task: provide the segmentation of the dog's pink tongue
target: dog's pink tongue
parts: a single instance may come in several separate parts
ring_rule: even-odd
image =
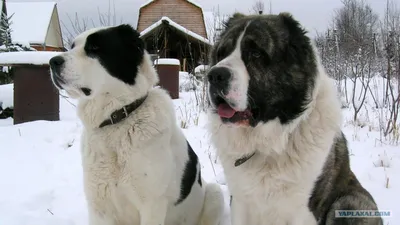
[[[218,113],[220,117],[225,118],[230,118],[234,116],[232,115],[234,115],[236,111],[227,104],[225,103],[218,105]]]

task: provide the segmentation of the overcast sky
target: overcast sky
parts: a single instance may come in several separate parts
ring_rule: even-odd
[[[322,31],[327,27],[330,22],[335,9],[339,8],[341,4],[340,0],[271,0],[272,12],[277,13],[284,11],[290,12],[308,29],[314,33],[315,30]],[[98,21],[98,7],[101,12],[107,12],[109,0],[55,0],[58,4],[60,18],[65,24],[69,25],[67,14],[73,16],[76,12],[82,17],[88,17]],[[221,14],[230,14],[236,11],[248,13],[254,3],[254,0],[196,0],[195,2],[202,6],[204,11],[211,11],[219,6]],[[139,7],[148,0],[110,0],[115,2],[115,6],[118,18],[124,22],[129,23],[136,27]],[[383,16],[386,0],[367,0],[374,10]],[[10,2],[33,1],[39,1],[37,0],[6,0]],[[264,0],[266,9],[269,12],[269,0]],[[398,5],[400,5],[400,0],[396,0]],[[47,1],[49,0],[38,0],[40,1]]]

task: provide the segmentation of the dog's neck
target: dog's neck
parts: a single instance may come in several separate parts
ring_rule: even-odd
[[[126,105],[130,104],[136,100],[141,98],[148,94],[151,89],[158,82],[158,77],[156,72],[152,65],[149,55],[145,52],[143,64],[139,68],[138,74],[136,75],[135,84],[133,85],[121,84],[123,83],[110,84],[106,86],[108,89],[101,92],[89,99],[87,98],[81,98],[78,102],[78,115],[86,129],[93,129],[98,128],[103,121],[109,118],[114,111],[120,109]]]
[[[133,113],[143,104],[147,97],[147,93],[146,95],[138,99],[127,105],[126,105],[119,109],[114,111],[110,116],[111,117],[107,119],[102,122],[99,126],[99,128],[101,128],[109,125],[113,125],[122,121],[128,117],[129,117],[130,114]]]
[[[112,113],[117,110],[122,108],[127,105],[137,100],[148,94],[148,90],[143,90],[139,91],[132,88],[126,87],[124,88],[120,88],[113,92],[107,92],[100,94],[96,96],[91,99],[80,99],[78,103],[78,115],[85,127],[91,129],[98,128],[101,123],[105,120],[109,118]]]

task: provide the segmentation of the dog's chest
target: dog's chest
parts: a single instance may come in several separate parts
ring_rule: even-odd
[[[309,224],[311,225],[314,220],[307,206],[310,193],[312,189],[312,184],[299,182],[296,184],[293,178],[284,173],[279,174],[278,170],[272,171],[263,170],[260,168],[251,168],[252,164],[254,167],[254,161],[250,161],[248,165],[243,164],[242,168],[233,166],[225,172],[230,191],[234,198],[237,198],[237,203],[242,205],[245,214],[250,224],[258,225],[265,224],[278,225],[295,224],[293,218],[308,220],[313,221]]]
[[[157,167],[157,162],[163,154],[155,156],[155,145],[151,145],[143,146],[135,135],[127,133],[119,133],[117,129],[114,134],[94,133],[85,135],[84,144],[82,147],[82,156],[84,171],[91,180],[85,179],[85,186],[97,189],[95,192],[91,191],[89,193],[97,193],[96,199],[102,199],[110,201],[117,208],[126,204],[135,206],[137,209],[154,192],[160,190],[154,190],[155,188],[164,188],[159,185],[156,187],[150,184],[158,183],[160,179],[158,178],[162,173],[162,168]]]
[[[229,148],[220,148],[220,154],[229,189],[234,198],[237,198],[238,204],[243,204],[245,209],[251,209],[247,212],[252,220],[252,224],[265,224],[265,218],[268,218],[269,224],[277,225],[284,221],[291,225],[291,218],[301,217],[312,222],[307,224],[314,224],[314,219],[308,208],[309,197],[313,189],[316,178],[321,172],[325,153],[322,151],[318,153],[303,151],[301,157],[295,154],[283,154],[279,155],[273,154],[270,156],[259,152],[242,164],[235,167],[235,162],[241,155],[234,157],[226,151],[238,153],[242,149],[246,150],[246,148],[236,148],[238,147],[230,144]],[[319,159],[317,163],[309,160],[311,158]],[[260,152],[260,146],[255,146]],[[290,152],[290,148],[286,151]]]

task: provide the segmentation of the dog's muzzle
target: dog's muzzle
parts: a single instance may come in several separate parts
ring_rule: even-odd
[[[61,56],[54,56],[56,57],[52,57],[49,62],[50,68],[52,72],[52,75],[53,81],[57,87],[61,88],[61,84],[63,84],[65,83],[63,79],[60,74],[61,74],[61,71],[64,67],[65,61],[63,57]]]
[[[229,86],[229,83],[231,79],[232,75],[231,71],[228,68],[224,67],[215,67],[211,69],[207,75],[208,80],[210,84],[210,86],[214,87],[217,90],[222,91],[226,91]]]
[[[216,103],[216,98],[222,97],[223,98],[229,92],[231,77],[232,79],[232,73],[229,68],[223,67],[215,67],[211,69],[207,75],[207,77],[209,84],[209,88],[210,100],[214,103]]]
[[[59,75],[61,71],[61,70],[64,66],[65,61],[63,57],[61,56],[54,56],[56,57],[52,57],[49,62],[50,67],[53,72],[54,73]]]

